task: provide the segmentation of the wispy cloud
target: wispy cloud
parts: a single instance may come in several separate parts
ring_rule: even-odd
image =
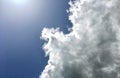
[[[69,2],[70,6],[70,8],[68,12],[70,13],[69,19],[72,23],[73,24],[72,31],[68,34],[64,34],[61,30],[60,32],[59,29],[50,28],[52,29],[45,28],[43,29],[42,34],[42,38],[48,41],[44,46],[44,49],[47,55],[49,55],[48,65],[45,68],[40,76],[40,78],[120,78],[120,34],[120,6],[120,0],[74,0],[74,2],[72,1]]]

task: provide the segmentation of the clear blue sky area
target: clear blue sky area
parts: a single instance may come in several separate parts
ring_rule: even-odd
[[[69,8],[68,2],[69,0],[44,0],[44,4],[42,7],[40,6],[39,5],[40,4],[38,0],[38,5],[38,6],[33,8],[34,9],[36,9],[38,13],[35,13],[32,18],[31,20],[30,18],[31,16],[29,12],[33,12],[32,11],[28,11],[22,12],[18,8],[18,12],[19,13],[15,14],[14,13],[15,8],[6,8],[11,6],[13,5],[6,5],[5,2],[0,2],[0,78],[38,78],[40,74],[44,68],[47,63],[48,57],[45,57],[44,52],[42,49],[42,46],[44,42],[43,40],[40,40],[40,35],[43,28],[46,27],[50,28],[53,27],[60,27],[60,29],[65,33],[69,32],[67,31],[67,27],[71,26],[71,24],[69,20],[68,19],[68,15],[65,10]],[[45,1],[46,1],[47,4],[45,4]],[[40,9],[39,7],[40,7],[42,8]],[[11,11],[12,9],[13,11],[13,12]],[[27,15],[29,16],[26,16]]]

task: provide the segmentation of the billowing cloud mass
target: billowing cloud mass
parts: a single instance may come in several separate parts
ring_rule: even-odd
[[[73,0],[69,2],[70,6],[70,8],[68,11],[69,15],[70,13],[69,19],[72,23],[73,25],[69,34],[64,34],[61,30],[60,32],[58,27],[58,29],[50,28],[52,29],[45,28],[43,29],[42,34],[42,38],[48,41],[44,46],[44,49],[46,53],[46,55],[49,55],[48,65],[45,68],[40,76],[40,78],[120,78],[120,0]]]

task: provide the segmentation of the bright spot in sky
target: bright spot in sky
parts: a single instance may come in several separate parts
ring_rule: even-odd
[[[18,4],[25,4],[29,1],[27,0],[11,0],[13,3]]]
[[[50,6],[49,3],[50,1],[47,0],[0,0],[0,2],[2,1],[2,8],[1,7],[0,9],[2,9],[2,12],[4,19],[5,17],[7,21],[15,23],[20,22],[30,21],[34,19],[39,19],[43,20],[44,18],[42,17],[46,15],[46,19],[48,14],[49,16],[49,12],[47,12],[46,10],[50,11],[48,10],[48,6]]]

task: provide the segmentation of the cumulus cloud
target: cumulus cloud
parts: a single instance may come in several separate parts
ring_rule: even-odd
[[[120,78],[120,28],[120,0],[73,0],[69,2],[70,6],[70,8],[68,11],[69,15],[70,13],[69,19],[72,23],[73,24],[71,32],[68,34],[64,34],[61,30],[60,32],[58,27],[58,29],[50,28],[52,29],[45,28],[43,29],[41,37],[47,41],[47,43],[45,43],[43,47],[46,53],[49,57],[48,64],[43,71],[39,78]]]

